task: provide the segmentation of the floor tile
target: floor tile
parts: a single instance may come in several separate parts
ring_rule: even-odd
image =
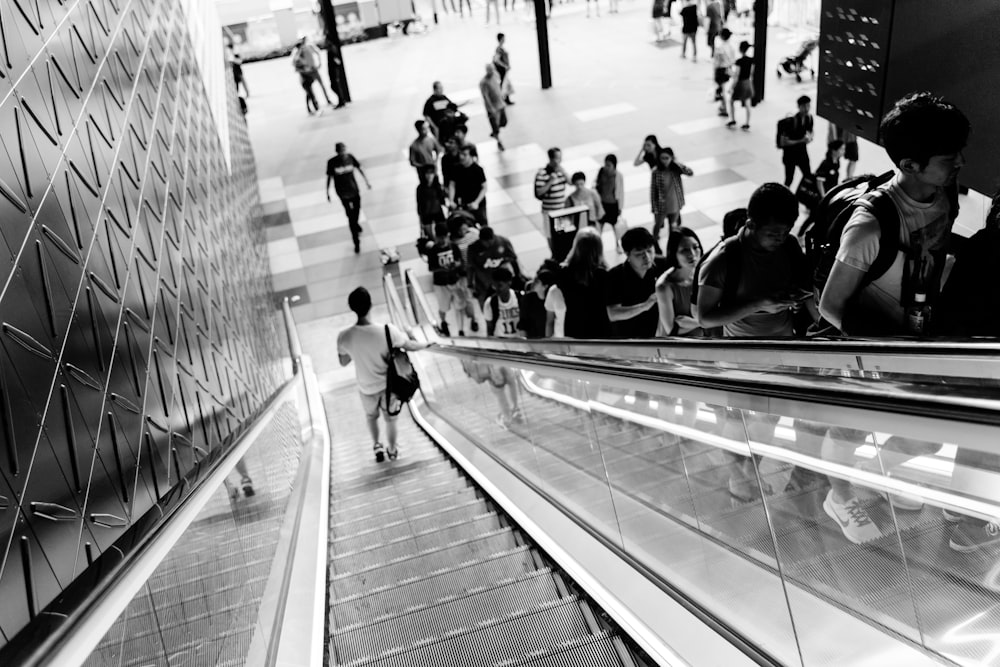
[[[629,113],[636,110],[636,107],[628,103],[619,103],[611,105],[578,111],[573,114],[576,118],[582,122],[589,122],[591,121]]]

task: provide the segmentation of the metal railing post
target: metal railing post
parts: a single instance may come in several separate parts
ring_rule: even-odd
[[[285,325],[291,359],[293,375],[298,375],[301,370],[301,364],[302,350],[290,304],[299,300],[298,296],[289,297],[285,296],[282,301],[283,320]]]

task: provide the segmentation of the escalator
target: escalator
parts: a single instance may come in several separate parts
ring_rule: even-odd
[[[423,387],[399,420],[400,458],[376,464],[358,396],[352,387],[321,392],[289,329],[294,376],[218,459],[164,493],[162,525],[152,525],[134,551],[90,568],[107,579],[79,599],[61,598],[3,650],[11,665],[430,665],[439,666],[856,665],[1000,665],[1000,396],[1000,348],[992,344],[825,341],[803,344],[766,341],[539,341],[440,338],[416,280],[408,274],[399,288],[387,279],[386,299],[392,320],[438,346],[413,355]],[[826,507],[836,489],[852,493],[851,518],[865,521],[866,535],[851,534]]]

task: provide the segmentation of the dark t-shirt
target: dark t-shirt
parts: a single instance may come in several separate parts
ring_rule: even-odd
[[[522,298],[520,305],[520,320],[518,328],[525,332],[525,337],[531,339],[545,338],[545,334],[547,315],[543,300],[538,295],[533,292],[528,292]]]
[[[739,68],[737,79],[741,81],[749,80],[752,74],[753,60],[750,56],[743,55],[735,61],[735,65]]]
[[[341,198],[347,198],[358,197],[360,193],[354,172],[355,168],[362,166],[351,153],[342,156],[336,155],[327,162],[327,175],[333,178],[336,194]]]
[[[423,115],[429,118],[437,125],[443,117],[445,111],[449,109],[453,111],[457,110],[457,106],[445,95],[432,94],[425,103],[423,110]]]
[[[442,181],[445,188],[452,181],[457,170],[461,168],[460,163],[460,156],[458,152],[453,155],[446,152],[441,157]]]
[[[567,268],[562,268],[558,275],[556,284],[562,293],[566,308],[564,324],[564,336],[572,338],[591,339],[612,337],[611,325],[602,296],[607,290],[608,271],[598,270],[593,273],[588,284],[584,284]]]
[[[436,242],[427,249],[428,267],[433,273],[433,285],[452,285],[457,282],[461,265],[461,253],[455,245],[449,242]]]
[[[795,114],[788,123],[785,134],[788,139],[797,140],[801,140],[809,133],[813,131],[813,117],[811,114],[803,117],[799,114]],[[804,142],[784,148],[785,152],[794,154],[807,152],[807,146]]]
[[[459,165],[456,169],[454,174],[455,192],[455,197],[461,204],[470,204],[479,194],[483,185],[486,181],[485,172],[479,164],[474,163],[467,167]]]
[[[691,4],[682,8],[680,12],[682,19],[682,32],[690,34],[696,32],[698,28],[698,10],[696,4]]]
[[[468,255],[475,283],[474,287],[478,291],[486,293],[493,288],[492,274],[495,269],[503,267],[509,269],[516,277],[519,272],[515,251],[509,240],[502,236],[496,234],[494,243],[488,248],[480,241],[476,241],[469,246]]]
[[[831,160],[824,158],[815,173],[818,179],[822,181],[826,192],[837,185],[839,181],[840,169],[840,164],[839,160]]]
[[[609,270],[607,283],[605,303],[609,306],[617,305],[630,306],[641,304],[654,294],[656,281],[668,268],[668,262],[665,258],[658,256],[653,259],[653,264],[643,277],[639,277],[627,261]],[[655,336],[659,320],[657,307],[653,306],[639,315],[629,319],[612,322],[615,338],[651,338]]]
[[[803,254],[795,238],[789,238],[783,246],[774,252],[768,252],[754,248],[746,233],[742,232],[740,236],[718,246],[705,260],[699,273],[699,285],[714,287],[725,293],[727,282],[733,278],[728,276],[726,252],[740,252],[742,256],[739,261],[740,271],[734,297],[734,303],[748,303],[762,298],[788,296],[799,290],[811,291],[811,277],[806,269]],[[774,313],[754,313],[723,327],[725,337],[788,337],[793,335],[793,320],[791,310],[784,310]],[[729,250],[725,250],[728,243],[736,244]]]

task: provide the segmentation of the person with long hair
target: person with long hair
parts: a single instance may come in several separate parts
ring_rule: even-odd
[[[669,268],[656,280],[656,290],[659,318],[657,336],[701,336],[703,331],[692,310],[691,300],[693,280],[696,267],[702,256],[703,250],[700,240],[694,231],[686,227],[680,227],[676,232],[671,234],[668,240],[666,258]]]
[[[650,134],[645,137],[642,145],[638,153],[633,162],[634,167],[645,163],[652,169],[656,167],[657,155],[662,148],[659,143],[656,135]]]
[[[580,230],[566,259],[562,264],[555,284],[559,289],[565,304],[564,336],[574,338],[608,338],[612,332],[604,299],[606,279],[606,267],[601,236],[595,228],[587,227]]]
[[[659,236],[665,222],[669,222],[671,232],[680,226],[680,212],[685,203],[683,185],[680,176],[692,176],[694,171],[676,160],[674,152],[670,147],[660,149],[657,155],[656,167],[651,171],[650,200],[654,220],[653,235],[657,252],[662,252],[659,242]]]

